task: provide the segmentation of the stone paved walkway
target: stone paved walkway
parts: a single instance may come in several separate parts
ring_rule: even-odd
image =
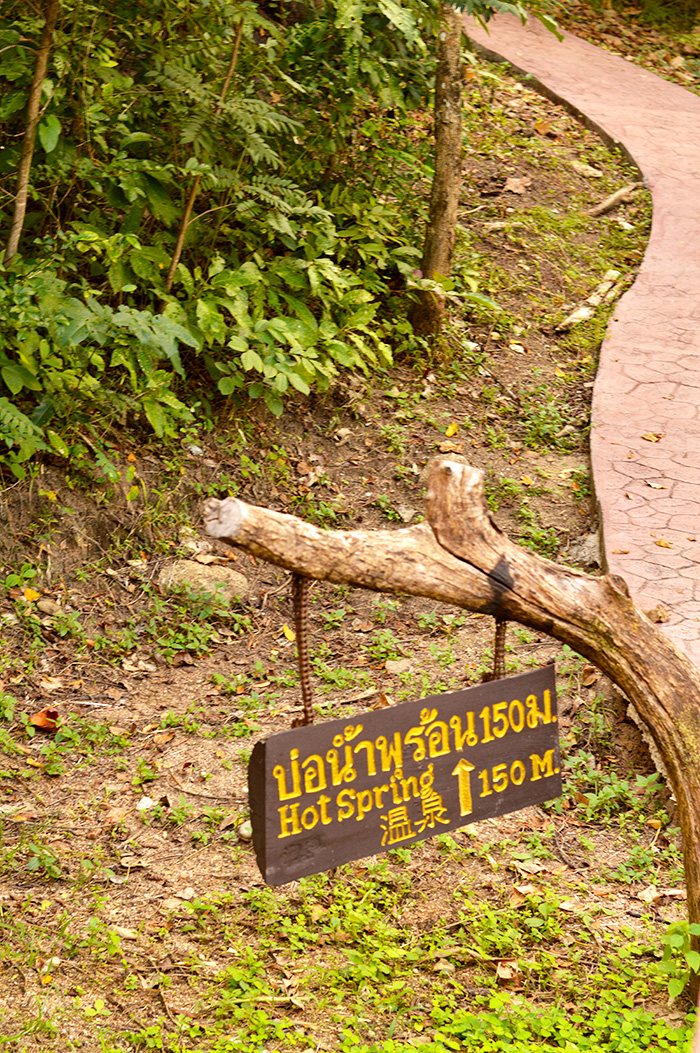
[[[606,139],[621,146],[641,171],[653,198],[652,232],[640,272],[632,288],[619,301],[603,345],[593,396],[591,443],[593,479],[600,511],[605,569],[624,577],[634,600],[644,611],[662,605],[671,617],[661,628],[700,666],[700,97],[568,33],[561,43],[532,18],[525,27],[509,15],[489,22],[489,33],[465,18],[468,36],[491,58],[506,60],[521,72],[533,75],[529,85],[562,103]]]

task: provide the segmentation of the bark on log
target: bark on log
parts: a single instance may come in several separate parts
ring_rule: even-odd
[[[382,591],[419,595],[518,622],[558,638],[592,661],[618,685],[635,706],[653,738],[666,766],[679,809],[690,921],[700,923],[700,672],[630,600],[624,580],[615,576],[593,577],[557,564],[516,545],[491,522],[483,494],[483,472],[457,461],[438,457],[427,470],[426,523],[404,529],[368,531],[325,531],[294,517],[232,499],[209,502],[205,509],[207,532],[268,561],[305,576]]]

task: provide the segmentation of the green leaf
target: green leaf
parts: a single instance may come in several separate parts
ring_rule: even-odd
[[[150,209],[154,217],[168,226],[175,222],[180,212],[176,207],[162,182],[143,172],[145,187]]]
[[[144,412],[155,433],[161,438],[166,432],[167,428],[167,417],[160,403],[154,399],[144,399],[142,404]]]
[[[700,972],[700,952],[693,950],[691,950],[685,953],[685,958],[688,965],[693,972]]]
[[[308,395],[310,392],[310,388],[306,381],[296,372],[290,371],[288,374],[288,378],[291,385],[297,390],[303,394]]]
[[[255,284],[262,279],[262,274],[254,262],[248,261],[241,266],[232,276],[233,283],[240,287]]]
[[[264,393],[264,400],[267,407],[274,416],[281,416],[284,408],[282,400],[269,390]]]
[[[687,983],[680,979],[676,978],[669,981],[668,986],[668,992],[671,998],[676,998],[682,993]]]
[[[124,259],[120,259],[111,264],[108,271],[108,279],[113,292],[117,293],[123,291],[133,291],[137,288],[134,282],[134,275],[131,269]]]
[[[217,383],[217,387],[220,393],[224,395],[230,395],[240,387],[240,385],[236,378],[232,376],[223,376]]]
[[[37,131],[41,144],[46,153],[50,153],[56,148],[61,131],[61,121],[54,115],[52,114],[45,117],[39,124]]]
[[[26,368],[18,363],[8,363],[2,367],[1,373],[3,381],[12,393],[16,395],[24,388],[31,390],[38,391],[42,390],[42,386],[37,377]]]
[[[365,304],[355,311],[345,320],[344,327],[349,329],[367,325],[375,316],[377,308],[376,304],[373,303],[369,304]]]
[[[176,280],[180,281],[185,289],[188,295],[192,296],[194,292],[194,283],[192,275],[186,266],[180,262],[177,266],[175,272],[175,276]]]
[[[224,339],[226,332],[226,326],[222,316],[215,306],[204,300],[198,299],[196,302],[196,315],[199,328],[203,331],[210,342],[218,342]]]
[[[377,0],[377,5],[388,21],[400,31],[411,44],[417,36],[417,29],[413,15],[409,8],[405,6],[401,6],[393,0]]]
[[[264,369],[264,364],[262,359],[258,353],[249,347],[241,356],[241,363],[245,369],[250,370],[254,369],[262,373]]]
[[[61,457],[68,458],[71,450],[58,433],[48,428],[45,432],[46,437],[54,451]]]

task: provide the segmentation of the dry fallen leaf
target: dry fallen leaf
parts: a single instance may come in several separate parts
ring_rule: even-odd
[[[452,421],[446,428],[445,433],[446,437],[450,438],[456,434],[458,430],[459,426],[456,422]]]
[[[674,545],[663,538],[659,538],[654,542],[658,547],[667,548],[671,549]]]
[[[582,686],[588,687],[593,685],[598,679],[600,674],[598,670],[591,666],[586,666],[582,671],[581,682]]]
[[[28,587],[24,589],[22,594],[25,601],[30,602],[34,602],[40,598],[40,593]]]
[[[503,982],[508,982],[519,977],[520,973],[517,960],[515,959],[503,959],[496,964],[496,976],[498,981]]]
[[[294,642],[296,638],[294,631],[285,623],[282,628],[282,632],[286,639],[291,642]]]
[[[45,676],[39,680],[39,686],[43,691],[50,692],[58,690],[64,686],[64,681],[58,677]]]
[[[192,665],[194,664],[194,659],[190,653],[185,651],[179,651],[172,655],[171,662],[172,666],[176,668]]]
[[[661,484],[653,482],[647,480],[646,483],[649,487],[656,489],[667,489],[667,487]]]
[[[36,713],[29,719],[29,723],[40,730],[49,731],[55,731],[60,717],[59,711],[50,707],[46,707]]]
[[[104,824],[109,827],[118,826],[126,817],[129,813],[130,810],[128,806],[110,808],[105,814],[103,820]]]
[[[513,867],[520,873],[524,875],[530,875],[540,873],[544,870],[544,867],[538,863],[532,860],[524,860],[522,861],[513,861]]]
[[[386,708],[390,707],[393,703],[390,697],[384,693],[381,693],[371,707],[373,709]]]
[[[374,623],[368,620],[364,620],[357,618],[351,622],[351,630],[364,633],[373,631],[375,627]]]
[[[448,441],[439,444],[438,447],[439,451],[443,453],[459,453],[463,452],[464,447],[463,443],[455,443]]]
[[[509,192],[521,195],[525,193],[532,183],[531,177],[527,176],[520,177],[514,176],[509,176],[503,189],[504,192]]]
[[[649,885],[637,894],[637,898],[641,901],[650,905],[658,903],[662,897],[662,896],[658,889],[653,885]]]
[[[654,433],[649,432],[641,434],[641,438],[647,441],[655,443],[660,441],[664,436],[665,433]]]

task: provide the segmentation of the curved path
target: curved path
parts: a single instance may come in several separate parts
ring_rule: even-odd
[[[661,605],[670,615],[662,629],[696,664],[700,666],[700,97],[568,33],[561,43],[532,18],[524,27],[512,16],[501,16],[489,23],[488,33],[466,18],[466,33],[484,53],[532,76],[528,84],[566,106],[607,141],[621,147],[641,171],[652,195],[653,219],[650,240],[636,282],[618,303],[603,344],[593,395],[591,441],[592,473],[599,508],[605,568],[627,580],[633,600],[645,611]]]

